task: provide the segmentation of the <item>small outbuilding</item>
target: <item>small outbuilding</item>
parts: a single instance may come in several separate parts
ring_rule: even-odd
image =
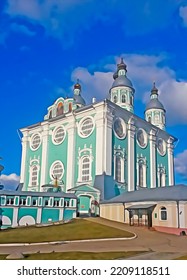
[[[187,186],[183,185],[175,185],[177,186],[172,186],[148,189],[140,189],[133,192],[125,192],[120,195],[109,200],[101,202],[100,207],[100,216],[107,219],[122,222],[130,225],[145,226],[160,231],[180,235],[187,235]]]

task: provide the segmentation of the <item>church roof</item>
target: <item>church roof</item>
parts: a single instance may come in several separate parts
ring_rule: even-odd
[[[82,97],[81,95],[74,95],[73,100],[74,98],[74,103],[76,104],[80,104],[85,106],[86,105],[85,101]]]
[[[152,188],[148,189],[148,188],[138,190],[130,192],[125,192],[120,195],[109,200],[104,201],[101,203],[124,203],[133,202],[154,201],[186,201],[187,199],[187,186],[185,185],[177,185],[173,186],[169,186],[157,188]]]
[[[113,85],[112,83],[112,88],[114,87],[121,86],[125,86],[133,88],[132,82],[124,75],[122,75],[120,76],[114,80]]]
[[[151,99],[148,103],[146,107],[146,110],[153,109],[161,109],[165,111],[164,106],[162,104],[159,100],[155,98],[156,99]]]

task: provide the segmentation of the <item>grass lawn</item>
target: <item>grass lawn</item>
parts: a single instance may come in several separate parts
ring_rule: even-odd
[[[42,253],[27,255],[25,255],[25,260],[109,260],[121,258],[126,258],[143,253],[144,252],[129,251],[131,252],[101,252],[97,253],[89,252],[68,252],[48,253]],[[0,260],[5,260],[6,258],[6,256],[4,255],[0,255]]]
[[[174,259],[176,260],[187,260],[187,255],[185,255],[184,256]]]
[[[81,219],[76,219],[68,223],[63,224],[59,225],[55,225],[44,227],[37,227],[31,226],[23,228],[11,229],[4,230],[0,231],[0,243],[24,243],[41,242],[54,241],[73,240],[94,239],[103,238],[126,237],[130,237],[134,236],[132,233],[121,230],[103,225],[93,222]]]

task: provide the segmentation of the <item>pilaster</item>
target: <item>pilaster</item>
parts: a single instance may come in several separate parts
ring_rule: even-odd
[[[26,176],[26,170],[27,156],[28,142],[29,144],[28,137],[28,131],[26,130],[21,132],[23,133],[22,141],[22,153],[21,166],[20,183],[23,183],[24,184],[23,186],[23,190],[26,190],[25,182]]]
[[[49,135],[49,128],[48,124],[46,124],[43,126],[42,137],[42,153],[41,166],[40,173],[41,171],[40,184],[40,191],[44,191],[43,190],[41,187],[41,186],[48,183],[46,180],[47,172],[47,168],[48,152]]]
[[[153,128],[150,132],[149,138],[150,142],[150,188],[155,188],[156,186],[156,130],[153,130]]]
[[[76,130],[75,119],[73,118],[69,123],[68,127],[67,128],[68,139],[67,152],[67,166],[66,173],[67,171],[66,178],[66,192],[70,189],[74,187],[74,180],[75,164],[74,166],[75,160],[75,140]]]
[[[130,119],[128,123],[128,191],[134,191],[135,189],[135,161],[134,163],[135,155],[135,146],[134,139],[136,128],[134,125],[134,120],[132,119]]]
[[[174,185],[174,160],[173,153],[174,147],[173,142],[173,138],[170,137],[167,142],[167,146],[168,162],[168,175],[169,185]]]

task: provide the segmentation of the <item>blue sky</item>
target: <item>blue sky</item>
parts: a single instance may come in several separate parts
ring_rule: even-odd
[[[96,97],[98,101],[106,98],[108,91],[112,84],[112,75],[119,58],[123,56],[128,68],[128,76],[131,80],[136,90],[135,97],[135,113],[143,118],[145,105],[148,100],[153,81],[155,81],[160,93],[160,98],[167,111],[167,131],[179,139],[175,151],[176,183],[187,183],[187,61],[187,1],[179,0],[92,0],[0,0],[0,86],[1,108],[1,123],[0,156],[4,158],[1,162],[5,167],[2,177],[2,181],[6,186],[15,185],[19,179],[21,156],[21,143],[17,131],[20,128],[42,121],[48,107],[60,96],[72,96],[72,86],[78,77],[82,85],[82,94],[87,103],[91,102],[91,97]]]

